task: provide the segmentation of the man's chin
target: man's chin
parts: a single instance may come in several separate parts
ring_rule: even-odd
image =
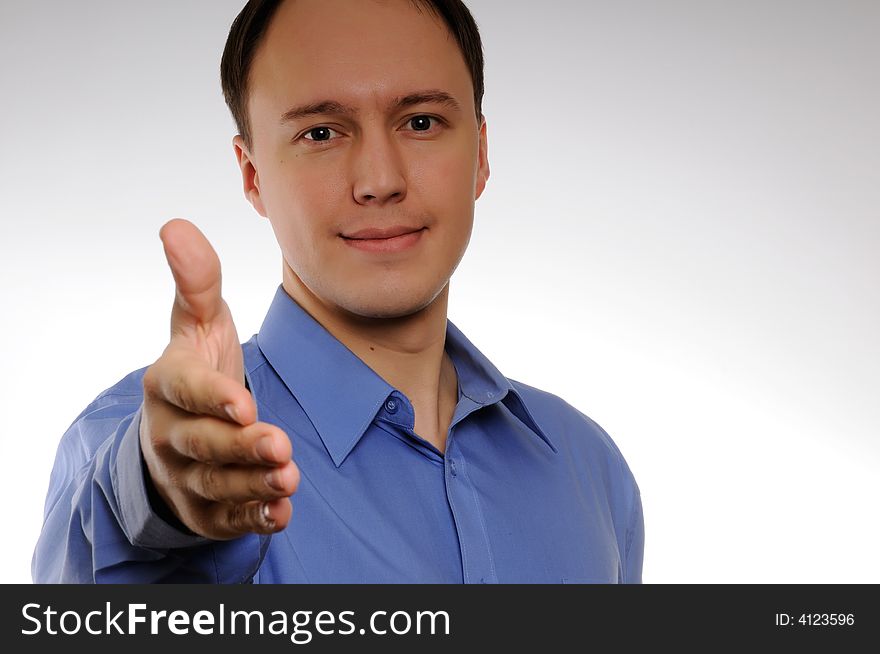
[[[431,293],[406,292],[400,289],[395,292],[377,293],[361,293],[356,296],[340,300],[339,306],[355,316],[368,319],[375,319],[390,320],[408,318],[426,310],[437,300],[445,286],[438,291]]]
[[[417,314],[425,310],[432,303],[428,302],[409,303],[389,302],[369,302],[359,301],[352,304],[347,304],[344,308],[350,313],[358,317],[369,319],[375,319],[390,320],[407,318]]]
[[[393,280],[386,279],[373,284],[361,279],[359,284],[351,284],[351,278],[347,279],[345,284],[328,284],[328,279],[318,279],[315,284],[307,284],[287,266],[285,273],[284,285],[289,295],[306,306],[317,303],[332,313],[344,312],[349,319],[390,320],[408,318],[426,310],[443,297],[443,293],[448,287],[448,280],[439,284],[428,284],[425,280],[399,279]]]

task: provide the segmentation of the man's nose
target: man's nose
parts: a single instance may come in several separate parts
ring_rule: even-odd
[[[374,132],[369,133],[365,132],[363,138],[354,150],[353,173],[354,178],[353,193],[355,201],[361,204],[372,204],[383,205],[389,202],[401,202],[406,194],[406,181],[403,162],[394,134]]]

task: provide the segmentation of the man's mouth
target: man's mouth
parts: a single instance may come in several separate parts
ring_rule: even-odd
[[[347,234],[340,234],[346,244],[360,251],[386,254],[404,251],[419,243],[423,234],[428,229],[424,227],[400,226],[385,228],[366,228]]]
[[[347,234],[341,234],[342,238],[358,240],[380,240],[389,239],[419,231],[424,228],[419,227],[399,225],[385,228],[372,227],[366,228]]]

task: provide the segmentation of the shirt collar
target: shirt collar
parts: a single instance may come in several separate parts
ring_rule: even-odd
[[[342,463],[375,418],[381,407],[395,389],[320,324],[279,286],[257,337],[258,347],[310,419],[337,467]],[[535,422],[519,393],[512,384],[463,334],[451,321],[447,320],[446,349],[455,366],[462,394],[480,408],[500,401],[556,453],[558,449]]]

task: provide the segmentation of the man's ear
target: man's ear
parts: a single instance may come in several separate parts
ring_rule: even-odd
[[[259,176],[254,162],[252,156],[241,135],[236,135],[233,140],[233,145],[237,160],[242,173],[243,188],[245,196],[259,214],[264,217],[268,217],[261,198]]]
[[[475,189],[475,201],[480,197],[485,187],[490,174],[490,170],[488,158],[487,126],[485,117],[483,117],[479,135],[479,147],[477,175]]]

